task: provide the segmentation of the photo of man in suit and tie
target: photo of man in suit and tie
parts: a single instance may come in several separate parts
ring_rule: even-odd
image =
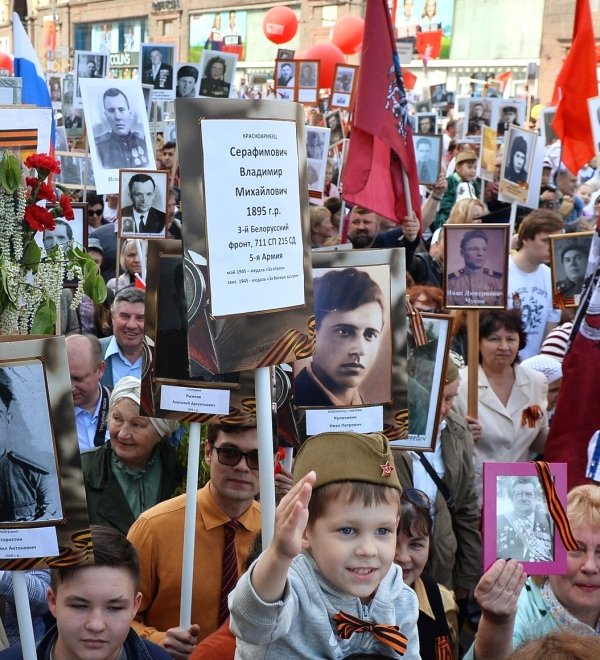
[[[165,54],[171,50],[169,46],[162,47],[156,46],[144,47],[144,56],[143,60],[144,64],[142,72],[142,84],[151,84],[157,90],[169,90],[173,89],[173,66],[169,63],[165,61]]]
[[[126,171],[122,171],[121,188],[120,236],[124,238],[166,238],[166,216],[165,212],[166,206],[166,191],[167,172],[152,172],[153,176],[147,173],[138,172],[133,175],[125,186],[124,177]],[[126,189],[128,192],[131,203],[124,206]],[[161,203],[162,209],[153,206],[156,198],[157,204]],[[161,187],[159,179],[164,179],[165,188]]]

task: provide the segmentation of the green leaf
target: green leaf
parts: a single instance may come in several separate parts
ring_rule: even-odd
[[[26,247],[24,252],[23,257],[22,263],[27,265],[33,272],[36,272],[41,259],[41,250],[38,244],[34,240],[30,240]]]
[[[13,193],[22,182],[22,167],[18,158],[11,154],[5,154],[0,164],[0,183],[9,193]]]
[[[53,300],[45,300],[40,305],[36,311],[31,329],[31,334],[54,334],[57,315],[56,312],[56,306]]]

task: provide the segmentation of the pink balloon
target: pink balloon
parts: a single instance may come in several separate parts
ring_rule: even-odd
[[[328,43],[316,44],[304,52],[304,59],[311,60],[320,60],[320,65],[319,88],[331,88],[336,64],[342,64],[346,62],[345,54],[336,46]]]
[[[364,35],[364,19],[354,15],[348,15],[339,19],[335,24],[332,30],[331,38],[331,42],[338,47],[344,54],[353,54],[358,52],[361,48]]]
[[[282,44],[288,42],[296,35],[298,27],[298,19],[295,12],[291,8],[284,6],[277,6],[271,8],[265,15],[263,21],[263,31],[266,37],[275,44]]]
[[[0,52],[0,74],[7,76],[12,76],[14,72],[14,68],[13,61],[10,55],[4,52]]]

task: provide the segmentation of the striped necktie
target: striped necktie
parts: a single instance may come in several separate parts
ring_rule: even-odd
[[[220,608],[219,624],[222,624],[229,615],[228,602],[228,596],[235,586],[238,578],[237,559],[235,545],[235,536],[237,528],[241,525],[235,520],[231,520],[224,525],[224,546],[222,568],[221,599]]]

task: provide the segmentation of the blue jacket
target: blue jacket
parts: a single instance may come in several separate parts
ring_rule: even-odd
[[[126,654],[127,660],[171,660],[171,656],[161,647],[151,642],[142,639],[131,628],[123,645]],[[52,648],[58,636],[57,628],[55,626],[51,628],[37,645],[37,660],[50,660]],[[23,652],[20,644],[0,652],[0,657],[3,660],[23,660]]]

